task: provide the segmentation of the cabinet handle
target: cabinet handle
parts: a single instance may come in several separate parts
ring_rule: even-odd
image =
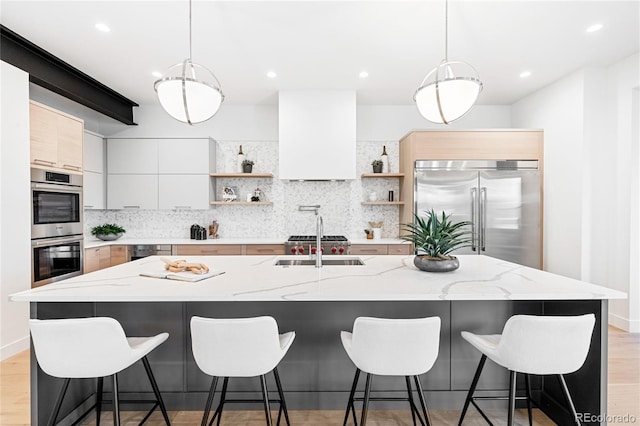
[[[218,250],[201,250],[201,253],[204,254],[216,254],[220,251]]]
[[[359,250],[363,253],[378,253],[378,249],[361,249]]]
[[[63,164],[63,166],[62,167],[66,169],[77,170],[81,170],[82,168],[81,166],[77,166],[73,165]]]
[[[187,205],[183,206],[174,206],[174,209],[191,209],[191,206]]]
[[[126,205],[122,207],[126,209],[129,208],[138,209],[141,207],[138,205]]]
[[[37,159],[33,159],[32,163],[39,163],[47,165],[54,165],[55,163],[55,162],[44,160]]]
[[[264,248],[260,248],[255,250],[259,252],[265,252],[272,253],[275,251],[272,249]]]

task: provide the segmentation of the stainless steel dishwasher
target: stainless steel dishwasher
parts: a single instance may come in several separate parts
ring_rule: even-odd
[[[131,261],[150,256],[157,255],[162,255],[171,256],[171,244],[160,244],[158,245],[132,245],[128,246],[128,260]]]

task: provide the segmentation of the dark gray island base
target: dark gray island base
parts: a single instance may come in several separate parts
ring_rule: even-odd
[[[195,364],[191,351],[189,320],[194,315],[209,317],[241,317],[270,315],[276,318],[281,332],[295,330],[296,339],[279,369],[289,409],[345,409],[355,368],[342,348],[339,335],[340,330],[351,330],[354,319],[359,316],[402,318],[439,316],[442,321],[439,356],[433,368],[422,380],[430,409],[461,409],[480,357],[479,353],[460,338],[460,332],[466,330],[482,334],[500,334],[506,320],[514,314],[563,315],[596,314],[596,324],[588,357],[581,371],[565,376],[578,413],[584,413],[587,419],[603,421],[582,423],[606,425],[607,347],[607,300],[474,300],[410,301],[248,301],[158,302],[31,302],[31,317],[42,319],[99,316],[110,316],[121,322],[128,336],[148,336],[163,332],[170,333],[169,340],[150,354],[149,358],[168,410],[203,410],[211,380]],[[31,397],[33,426],[46,424],[62,380],[49,377],[38,368],[32,351]],[[556,377],[535,377],[532,382],[534,398],[538,406],[559,425],[573,425]],[[95,397],[96,380],[73,380],[59,418],[66,417],[64,424],[70,424],[92,405]],[[121,399],[151,399],[153,395],[142,365],[137,363],[119,375]],[[508,387],[508,371],[488,361],[479,384],[477,395],[506,395]],[[255,379],[236,379],[229,382],[230,396],[260,398],[259,382]],[[373,390],[403,397],[406,391],[404,379],[377,377],[373,379]],[[377,403],[370,408],[409,409],[404,403]],[[501,408],[507,409],[504,401],[486,401],[483,406]],[[145,410],[146,405],[135,406],[124,403],[123,409]],[[233,404],[227,409],[260,408]],[[269,389],[275,391],[273,377],[269,375]],[[519,377],[519,389],[524,390],[524,377]],[[105,391],[110,391],[110,383],[105,380]]]

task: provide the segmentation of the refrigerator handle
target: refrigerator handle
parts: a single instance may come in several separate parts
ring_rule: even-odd
[[[471,238],[471,251],[477,251],[476,243],[477,239],[476,231],[477,227],[476,218],[477,193],[477,188],[473,187],[475,188],[471,188],[471,229],[472,233]]]
[[[482,251],[486,251],[485,243],[486,215],[486,206],[487,188],[483,186],[480,190],[479,209],[479,232],[480,236],[479,245],[479,249]]]

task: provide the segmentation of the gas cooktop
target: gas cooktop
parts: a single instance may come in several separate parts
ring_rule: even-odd
[[[316,241],[316,235],[293,235],[288,238],[287,242],[311,242]],[[337,235],[324,235],[321,240],[323,242],[346,242],[349,240],[345,236]]]

